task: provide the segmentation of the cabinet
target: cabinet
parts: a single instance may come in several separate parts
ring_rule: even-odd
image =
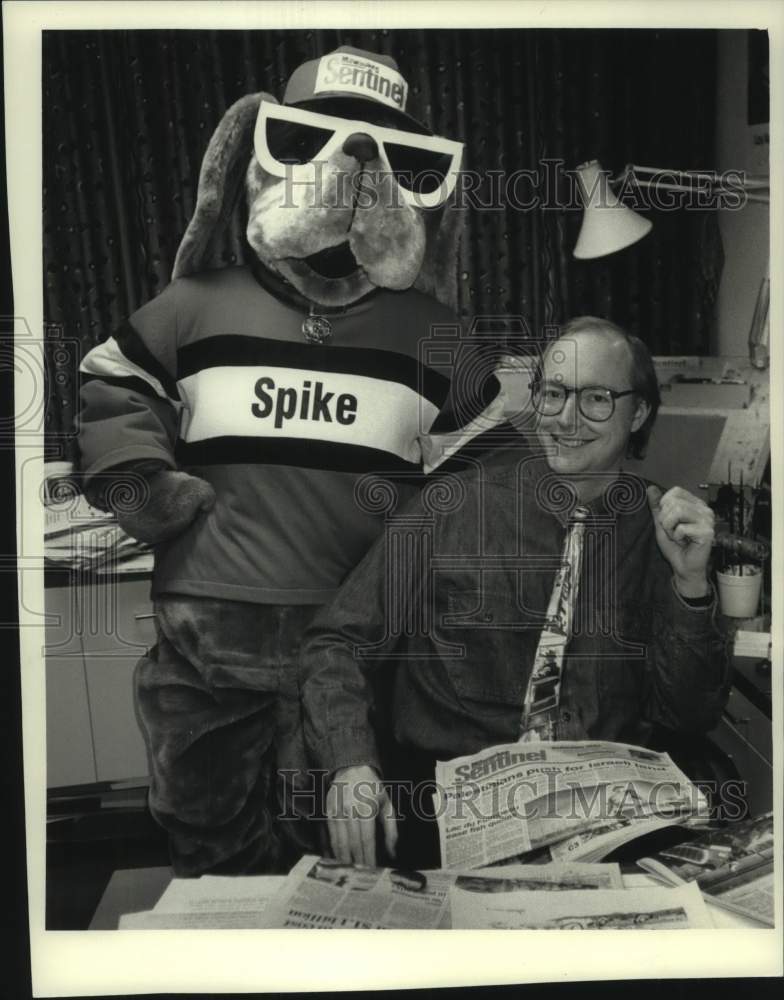
[[[133,673],[139,657],[156,641],[148,576],[73,576],[62,577],[46,587],[45,602],[47,617],[45,653],[46,672],[47,787],[147,777],[148,768],[144,743],[136,720],[133,691]]]
[[[46,656],[46,685],[47,787],[92,783],[97,780],[90,711],[87,693],[87,685],[83,659],[74,657]]]
[[[734,684],[720,724],[711,735],[711,740],[732,759],[746,786],[746,795],[750,811],[754,816],[771,810],[773,799],[771,700],[771,683],[770,672],[759,669],[759,660],[754,658],[736,657],[734,661]]]
[[[97,780],[94,756],[93,739],[83,649],[78,627],[77,591],[67,586],[49,587],[45,593],[46,627],[45,633],[46,683],[47,787],[95,782]]]

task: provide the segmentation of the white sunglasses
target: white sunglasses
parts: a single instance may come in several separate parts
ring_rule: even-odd
[[[262,100],[255,127],[254,147],[257,160],[268,173],[278,177],[290,177],[293,182],[313,181],[313,163],[324,161],[352,135],[362,132],[375,140],[380,161],[396,182],[405,201],[423,208],[433,208],[443,203],[453,191],[459,172],[463,149],[462,143],[435,136],[428,136],[375,125],[361,120],[352,120],[321,114],[290,106],[273,104]]]

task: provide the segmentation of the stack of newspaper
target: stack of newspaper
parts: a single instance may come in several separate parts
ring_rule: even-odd
[[[626,889],[618,865],[555,864],[511,867],[502,871],[487,869],[469,872],[423,871],[354,867],[306,856],[294,869],[281,890],[270,902],[267,914],[269,926],[286,928],[423,929],[665,927],[672,929],[712,926],[697,887],[688,884],[677,889]]]
[[[490,865],[510,859],[593,862],[631,840],[669,825],[695,826],[707,823],[709,808],[705,795],[678,769],[667,754],[625,744],[592,741],[511,743],[436,765],[436,783],[442,799],[437,808],[442,866],[450,870]]]
[[[287,876],[238,878],[205,876],[197,880],[175,880],[153,910],[121,917],[120,929],[227,928],[354,929],[475,929],[479,928],[628,929],[711,927],[711,922],[698,888],[692,884],[675,888],[627,887],[616,864],[557,864],[488,869],[468,872],[422,871],[356,866],[306,855]]]
[[[44,556],[46,566],[80,570],[121,567],[135,570],[149,570],[152,565],[152,551],[149,546],[130,537],[118,525],[114,516],[92,507],[83,495],[73,491],[60,495],[45,505]]]

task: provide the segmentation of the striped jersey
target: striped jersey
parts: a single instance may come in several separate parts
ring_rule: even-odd
[[[422,463],[418,435],[428,430],[448,395],[448,378],[420,361],[421,348],[436,326],[455,328],[457,321],[449,310],[418,291],[382,292],[329,319],[333,332],[329,345],[308,344],[302,332],[304,312],[273,297],[244,266],[178,279],[131,317],[116,334],[89,352],[82,363],[79,439],[85,482],[123,463],[157,460],[205,479],[215,488],[217,502],[181,535],[156,547],[153,595],[168,592],[274,604],[315,604],[327,601],[383,528],[384,503],[374,506],[373,490],[363,504],[354,497],[359,478],[368,473],[392,474],[402,503],[416,490]]]

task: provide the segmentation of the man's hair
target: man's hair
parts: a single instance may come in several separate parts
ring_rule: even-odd
[[[635,392],[637,396],[648,404],[650,410],[643,424],[630,435],[627,447],[627,457],[638,459],[644,458],[647,445],[661,401],[658,380],[651,355],[645,343],[639,338],[607,319],[590,316],[580,316],[567,321],[559,330],[559,338],[572,336],[584,332],[609,334],[623,340],[628,347],[630,359],[630,386]]]

